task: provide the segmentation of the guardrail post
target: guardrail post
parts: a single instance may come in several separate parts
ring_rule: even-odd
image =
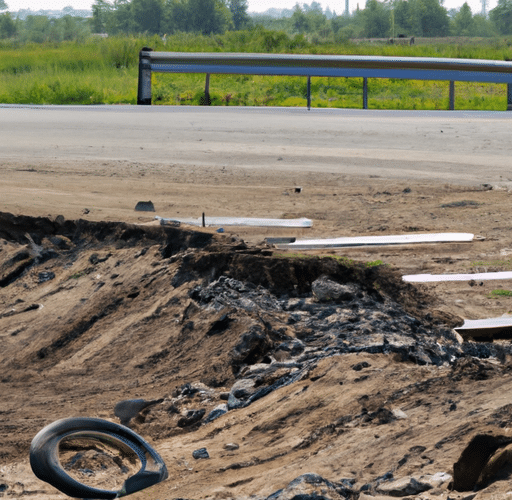
[[[308,74],[307,81],[307,109],[310,110],[311,108],[311,78]]]
[[[507,87],[507,109],[508,111],[512,111],[512,84],[508,82]]]
[[[152,101],[151,92],[151,62],[147,53],[152,51],[152,49],[144,46],[139,53],[139,67],[138,84],[137,105],[151,105]]]
[[[449,84],[449,110],[454,110],[455,108],[455,88],[454,81],[450,81]]]
[[[367,77],[364,77],[363,80],[363,109],[368,109],[368,81]]]
[[[209,91],[210,74],[208,73],[206,74],[205,85],[204,100],[203,105],[210,105],[211,103]]]

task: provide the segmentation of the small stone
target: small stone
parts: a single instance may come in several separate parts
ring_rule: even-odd
[[[236,443],[228,443],[224,445],[224,449],[230,451],[238,450],[239,449],[239,445]]]
[[[401,410],[397,408],[391,410],[393,415],[396,419],[407,419],[408,417],[406,413]]]
[[[206,448],[202,448],[200,449],[194,450],[192,454],[193,458],[197,460],[198,459],[209,459],[210,457],[208,452]]]
[[[422,492],[432,489],[432,487],[429,483],[420,482],[413,477],[405,477],[395,481],[383,483],[377,486],[376,491],[381,494],[396,497],[403,497],[412,495],[416,495]]]
[[[114,409],[114,413],[120,420],[122,425],[128,425],[131,419],[139,414],[144,409],[154,405],[162,402],[162,399],[156,400],[146,401],[142,399],[133,399],[131,400],[124,400],[116,404]]]
[[[206,410],[204,408],[199,410],[188,410],[186,415],[179,419],[177,423],[178,427],[183,428],[194,424],[198,422],[202,419],[205,414]]]
[[[205,419],[204,422],[205,424],[210,422],[218,418],[228,412],[228,405],[224,403],[215,407],[208,415]]]
[[[319,302],[340,301],[346,301],[354,299],[358,290],[354,285],[342,285],[332,280],[325,276],[323,276],[312,282],[312,292],[314,296]]]
[[[150,201],[140,201],[136,204],[135,209],[135,211],[146,211],[155,212],[155,208],[153,203]]]
[[[38,275],[38,281],[39,283],[43,283],[51,280],[55,278],[55,273],[50,271],[46,271],[44,272],[40,272]]]

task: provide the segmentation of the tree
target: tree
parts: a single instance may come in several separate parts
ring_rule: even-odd
[[[17,30],[16,25],[14,21],[9,13],[5,13],[0,15],[0,39],[10,38],[15,35]]]
[[[312,27],[311,26],[308,18],[301,8],[296,4],[294,11],[290,20],[293,32],[303,33],[311,31]]]
[[[493,24],[487,17],[482,14],[475,14],[473,17],[473,30],[475,36],[490,37],[496,36],[496,32]]]
[[[399,0],[394,3],[393,7],[394,25],[394,32],[393,36],[396,34],[404,34],[409,35],[413,34],[413,28],[411,6],[409,2],[405,0]]]
[[[489,13],[491,21],[493,22],[500,34],[506,35],[508,34],[512,34],[512,0],[498,0],[498,5],[493,9]]]
[[[383,3],[376,0],[367,0],[363,14],[364,36],[372,38],[380,38],[387,37],[389,34],[391,26],[391,22],[389,9]]]
[[[248,7],[247,0],[229,0],[229,9],[231,13],[233,24],[233,28],[236,30],[240,30],[249,27],[251,24],[251,19],[247,12]]]
[[[130,9],[134,30],[140,33],[145,32],[153,34],[159,34],[163,32],[162,29],[161,22],[163,18],[164,6],[163,0],[132,0]]]
[[[225,4],[220,0],[188,0],[188,4],[186,9],[187,31],[192,31],[199,32],[203,34],[222,33],[232,25],[231,15],[229,10]]]
[[[92,7],[93,18],[92,19],[92,31],[95,33],[103,33],[107,32],[107,28],[113,16],[113,6],[104,0],[96,0]]]
[[[416,3],[417,12],[419,16],[420,31],[419,36],[429,37],[444,36],[448,35],[450,30],[449,19],[448,14],[446,9],[440,5],[439,0],[417,0]]]
[[[8,8],[8,7],[4,0],[0,0],[0,11],[5,10]]]
[[[473,36],[473,25],[474,25],[472,13],[470,7],[466,1],[462,6],[458,12],[454,17],[454,31],[457,36]]]

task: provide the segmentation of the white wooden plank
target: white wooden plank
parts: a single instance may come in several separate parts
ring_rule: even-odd
[[[311,249],[336,248],[366,246],[401,245],[406,244],[429,243],[458,242],[468,242],[473,240],[474,234],[468,233],[441,233],[421,234],[414,233],[414,234],[374,236],[347,237],[327,239],[311,239],[297,240],[292,243],[275,245],[280,249]]]

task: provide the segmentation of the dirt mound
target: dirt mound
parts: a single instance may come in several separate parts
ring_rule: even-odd
[[[27,457],[30,440],[41,427],[61,417],[94,416],[118,421],[113,409],[120,401],[137,398],[156,401],[129,419],[129,425],[161,450],[171,472],[170,481],[155,488],[164,498],[236,497],[307,494],[332,489],[331,499],[375,489],[385,473],[400,474],[449,472],[463,441],[468,441],[473,431],[501,426],[508,403],[488,404],[493,390],[512,381],[508,368],[509,344],[461,343],[450,328],[462,322],[461,318],[437,310],[438,300],[401,281],[399,273],[388,267],[326,257],[278,257],[266,246],[248,246],[242,240],[207,231],[162,226],[25,217],[2,213],[0,217],[0,280],[1,368],[0,457],[12,468],[1,473],[8,493],[20,490],[14,478]],[[206,445],[211,459],[194,461],[192,452]],[[481,389],[474,401],[464,398],[464,390],[473,391],[476,383]],[[21,481],[21,495],[29,495],[31,480]],[[293,483],[304,472],[320,473],[325,479],[307,476]],[[314,470],[301,470],[306,456]],[[324,451],[335,445],[334,461]],[[474,413],[474,405],[485,405],[488,410]],[[89,469],[83,458],[79,469]],[[268,470],[276,472],[269,482]]]

